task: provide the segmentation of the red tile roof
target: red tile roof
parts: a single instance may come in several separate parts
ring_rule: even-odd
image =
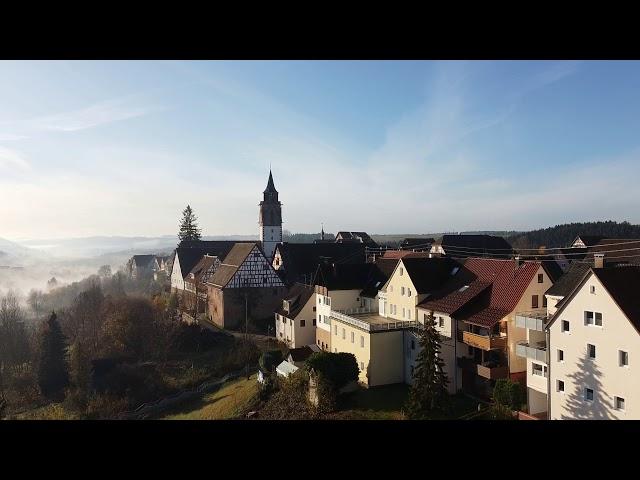
[[[419,307],[450,314],[456,314],[456,318],[471,323],[487,327],[491,327],[515,309],[522,296],[542,264],[537,261],[526,261],[517,266],[513,260],[504,260],[481,258],[470,258],[464,261],[463,267],[442,290],[421,303]],[[470,285],[467,289],[460,291],[463,285]]]

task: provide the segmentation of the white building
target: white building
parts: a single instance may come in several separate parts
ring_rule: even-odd
[[[594,268],[588,271],[576,287],[557,307],[555,314],[548,325],[549,366],[548,381],[550,419],[640,419],[640,389],[637,379],[637,361],[640,357],[640,266],[621,266]]]

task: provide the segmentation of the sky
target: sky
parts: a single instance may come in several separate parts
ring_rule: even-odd
[[[640,223],[640,67],[635,61],[23,61],[0,61],[0,237],[16,241],[101,235],[152,236],[176,234],[182,210],[190,203],[205,235],[258,234],[258,208],[271,166],[283,206],[284,230],[306,232],[351,230],[380,234],[448,232],[474,230],[526,230],[570,222],[608,219]]]

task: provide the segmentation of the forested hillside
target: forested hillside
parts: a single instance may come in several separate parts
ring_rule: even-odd
[[[640,238],[640,225],[633,225],[628,222],[602,221],[595,222],[570,223],[510,236],[507,239],[514,248],[537,248],[544,245],[548,248],[569,246],[574,239],[579,235],[590,235],[603,236],[609,238]]]

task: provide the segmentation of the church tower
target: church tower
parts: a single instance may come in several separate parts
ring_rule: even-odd
[[[263,193],[263,201],[260,202],[259,221],[259,237],[264,253],[270,261],[273,257],[277,244],[282,242],[282,225],[281,204],[278,198],[278,193],[275,188],[271,171],[270,172],[267,186]]]

